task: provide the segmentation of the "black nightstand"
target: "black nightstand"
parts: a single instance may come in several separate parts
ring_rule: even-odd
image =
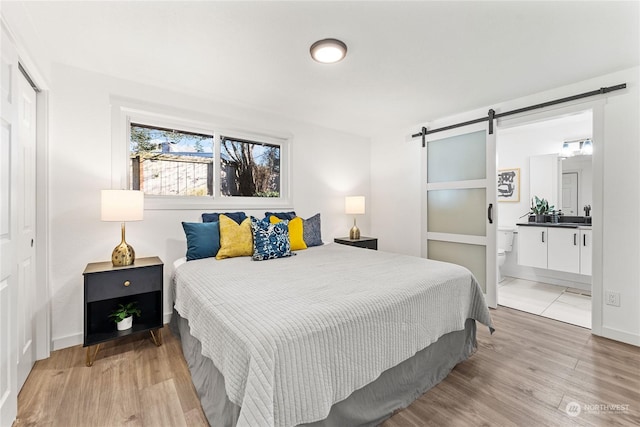
[[[162,344],[162,339],[160,330],[163,326],[163,262],[157,257],[137,258],[134,264],[129,266],[114,267],[111,262],[101,262],[88,264],[84,272],[84,347],[86,347],[86,366],[92,366],[100,347],[101,343],[125,336],[150,331],[153,342],[158,346]],[[134,316],[132,328],[124,331],[118,331],[115,323],[108,315],[120,304],[125,304],[135,301],[141,312],[140,317]],[[92,356],[90,350],[92,346],[96,346]]]
[[[339,238],[334,238],[334,242],[336,243],[364,248],[375,250],[377,250],[377,243],[378,239],[370,237],[362,237],[359,239],[351,239],[348,237],[343,237]]]

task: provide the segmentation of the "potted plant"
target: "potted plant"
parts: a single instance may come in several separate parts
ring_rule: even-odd
[[[117,308],[108,316],[116,322],[117,328],[119,330],[126,330],[131,328],[132,326],[133,315],[140,317],[141,312],[136,306],[136,302],[131,302],[124,305],[119,303]]]
[[[538,196],[534,196],[535,200],[535,203],[533,198],[532,202],[530,214],[535,216],[535,222],[540,222],[540,223],[544,222],[544,215],[555,209],[555,206],[552,205],[550,206],[547,200],[543,198],[541,200]]]

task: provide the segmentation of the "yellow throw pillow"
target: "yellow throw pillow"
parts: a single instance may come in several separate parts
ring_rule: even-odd
[[[289,230],[289,235],[291,247],[292,251],[307,249],[307,246],[304,240],[303,235],[303,220],[299,217],[295,217],[294,219],[290,220],[288,224]],[[270,216],[269,220],[273,225],[282,221],[275,216]]]
[[[223,214],[219,215],[220,237],[220,248],[215,259],[221,259],[234,257],[249,256],[253,256],[253,238],[251,228],[251,223],[250,218],[246,218],[240,225],[233,220]]]

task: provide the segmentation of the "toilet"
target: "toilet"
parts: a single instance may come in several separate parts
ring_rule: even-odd
[[[506,259],[506,253],[512,251],[514,232],[513,228],[498,227],[498,234],[497,241],[498,251],[497,255],[498,263],[498,282],[502,282],[504,278],[501,271]]]

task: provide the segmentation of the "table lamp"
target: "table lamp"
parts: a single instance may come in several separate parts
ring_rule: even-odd
[[[355,215],[361,214],[365,214],[365,196],[346,196],[345,199],[345,213]],[[354,224],[350,231],[349,235],[349,239],[356,240],[360,239],[360,231],[356,224],[356,218],[354,215]]]
[[[142,191],[130,190],[102,190],[101,199],[101,221],[117,221],[121,222],[121,243],[112,251],[112,262],[114,266],[123,266],[132,265],[135,260],[135,250],[125,241],[125,221],[139,221],[143,219],[144,207],[144,194]]]

